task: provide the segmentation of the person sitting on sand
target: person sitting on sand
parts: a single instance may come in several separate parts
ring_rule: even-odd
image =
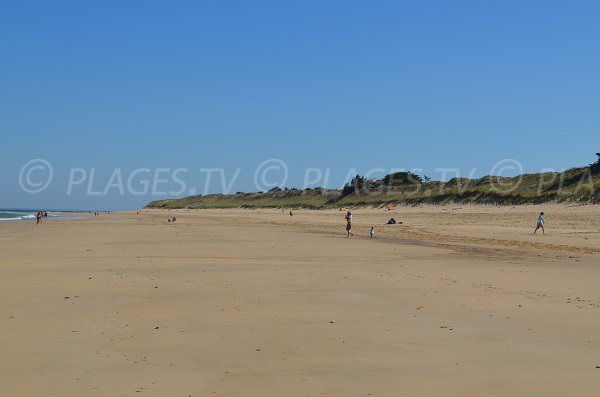
[[[544,212],[540,212],[539,217],[538,215],[537,225],[534,231],[534,234],[536,234],[537,230],[541,228],[543,233],[544,234],[545,234],[544,225]]]
[[[371,241],[374,237],[375,233],[375,227],[373,226],[371,226],[370,235],[370,236]]]
[[[349,238],[353,236],[352,229],[352,215],[350,211],[348,211],[345,217],[347,224],[346,226],[347,236]]]

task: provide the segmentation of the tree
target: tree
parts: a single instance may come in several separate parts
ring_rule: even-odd
[[[365,185],[366,178],[362,176],[358,175],[356,175],[351,181],[350,183],[345,183],[344,188],[342,190],[342,197],[344,197],[351,194],[356,194],[358,195]]]
[[[422,178],[418,175],[410,171],[406,172],[402,171],[391,174],[386,175],[383,179],[383,186],[396,186],[413,185],[420,184],[423,182]]]
[[[595,172],[600,172],[600,153],[596,153],[598,159],[595,163],[591,164],[590,165],[592,172],[597,173]]]

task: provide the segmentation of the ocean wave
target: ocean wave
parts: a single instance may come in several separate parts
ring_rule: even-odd
[[[34,219],[36,218],[35,215],[24,215],[26,216],[22,216],[7,218],[0,218],[0,221],[12,221],[30,219]]]
[[[34,214],[27,214],[23,215],[20,215],[8,217],[0,217],[0,221],[8,221],[25,220],[36,219],[36,215]],[[0,216],[2,215],[6,215],[6,213],[2,213],[4,214],[0,214]]]
[[[22,211],[0,210],[0,222],[10,221],[29,220],[35,220],[37,216],[36,213],[26,212],[28,211]],[[70,213],[58,212],[48,212],[47,216],[43,219],[54,220],[63,220],[80,219],[83,217],[70,215]]]

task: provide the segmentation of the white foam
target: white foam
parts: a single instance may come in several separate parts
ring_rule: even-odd
[[[12,221],[30,219],[36,219],[36,215],[30,214],[26,214],[28,215],[16,216],[18,217],[4,218],[0,218],[0,221]]]

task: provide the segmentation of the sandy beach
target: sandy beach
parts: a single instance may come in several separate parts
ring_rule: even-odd
[[[293,217],[280,210],[149,210],[107,214],[80,220],[54,220],[36,226],[34,222],[0,223],[0,396],[10,396],[470,396],[592,396],[600,391],[600,206],[545,205],[512,207],[458,206],[353,210],[355,238],[345,238],[343,212],[296,210]],[[546,235],[532,235],[539,210],[546,211]],[[367,238],[371,224],[377,227],[374,241]],[[383,225],[392,216],[403,225]],[[175,215],[177,223],[166,222]]]

